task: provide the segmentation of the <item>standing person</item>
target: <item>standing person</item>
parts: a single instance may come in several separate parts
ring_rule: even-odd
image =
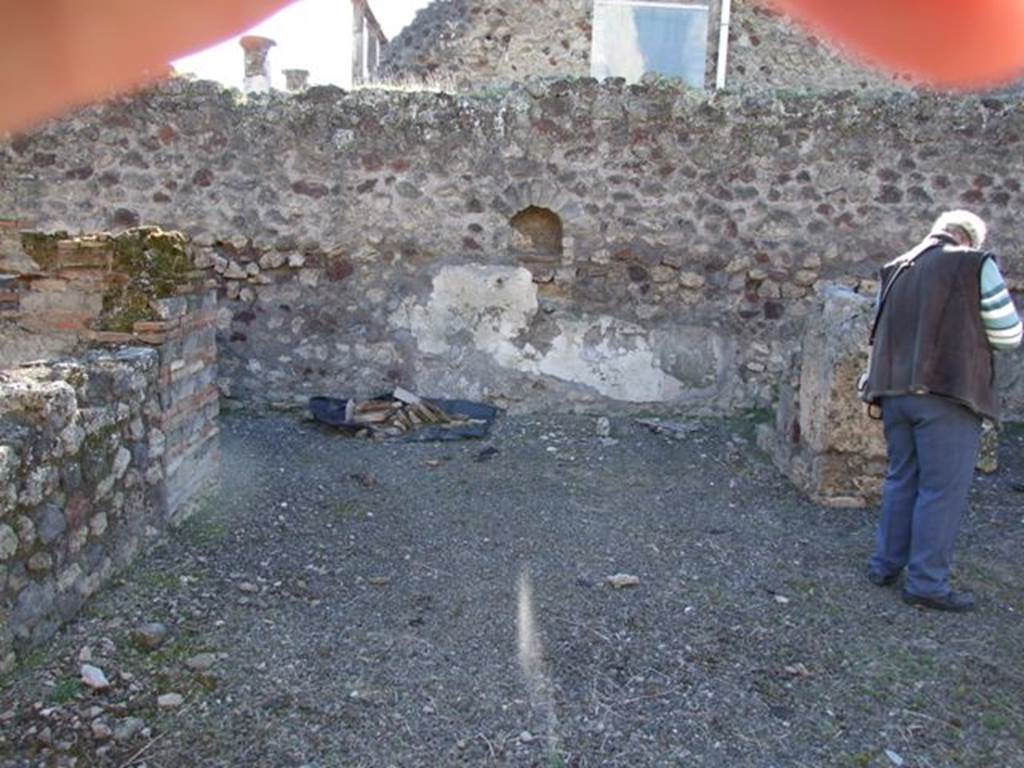
[[[994,349],[1012,349],[1021,344],[1022,325],[992,254],[980,250],[986,236],[986,224],[969,210],[943,212],[924,241],[881,269],[881,289],[873,332],[873,349],[864,398],[881,407],[889,458],[874,552],[868,564],[868,580],[879,586],[893,585],[904,567],[908,570],[902,598],[909,605],[956,612],[971,611],[976,604],[970,594],[951,590],[949,581],[954,545],[977,459],[982,416],[998,422],[998,398],[994,388]]]

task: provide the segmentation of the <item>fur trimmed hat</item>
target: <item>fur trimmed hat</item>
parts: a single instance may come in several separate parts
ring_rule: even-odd
[[[981,218],[970,211],[958,209],[942,213],[935,222],[932,228],[932,234],[948,233],[951,228],[958,228],[965,232],[970,239],[973,248],[980,249],[985,241],[987,234],[987,226]]]

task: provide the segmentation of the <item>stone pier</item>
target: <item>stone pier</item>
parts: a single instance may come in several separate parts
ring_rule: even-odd
[[[216,384],[215,294],[194,281],[187,241],[180,235],[145,227],[115,236],[72,237],[5,230],[0,239],[0,269],[6,281],[0,328],[0,672],[12,667],[16,653],[45,641],[103,585],[169,526],[183,520],[219,476],[218,395]]]
[[[874,299],[836,284],[824,290],[819,306],[809,316],[801,348],[788,375],[781,381],[775,422],[763,425],[758,440],[782,472],[815,502],[834,507],[864,507],[878,503],[887,466],[886,447],[881,421],[870,418],[856,388],[858,377],[866,370],[868,359],[867,337],[874,312]],[[997,469],[998,433],[993,424],[985,423],[977,470],[991,473]]]

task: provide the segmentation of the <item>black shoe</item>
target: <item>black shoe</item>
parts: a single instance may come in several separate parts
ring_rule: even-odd
[[[943,596],[930,597],[915,595],[904,590],[901,597],[905,603],[911,606],[951,612],[968,612],[975,609],[975,600],[971,595],[959,592],[952,591]]]
[[[867,573],[867,577],[870,582],[876,586],[885,587],[893,585],[898,579],[898,573],[889,574],[885,574],[873,568],[868,568]]]

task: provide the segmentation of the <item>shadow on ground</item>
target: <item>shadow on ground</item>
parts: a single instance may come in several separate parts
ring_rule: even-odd
[[[977,481],[961,539],[959,574],[981,597],[977,614],[951,617],[907,609],[896,590],[867,586],[861,571],[871,540],[872,511],[825,510],[801,500],[754,446],[749,423],[706,421],[682,441],[651,433],[627,419],[613,422],[617,442],[596,437],[593,418],[504,417],[487,443],[433,444],[375,443],[347,438],[293,419],[233,416],[224,420],[224,488],[172,537],[93,602],[49,647],[30,656],[0,689],[0,756],[4,765],[151,766],[726,766],[733,768],[901,765],[926,768],[1024,765],[1024,628],[1022,495],[1011,488],[1024,474],[1021,432],[1007,436],[1000,473]],[[516,658],[516,583],[524,568],[530,573],[549,695],[531,697]],[[77,677],[83,658],[104,670],[113,685],[103,694],[84,690]],[[132,637],[143,622],[163,622],[169,633],[156,650],[144,651]],[[606,580],[617,573],[637,576],[640,585],[616,590]]]

